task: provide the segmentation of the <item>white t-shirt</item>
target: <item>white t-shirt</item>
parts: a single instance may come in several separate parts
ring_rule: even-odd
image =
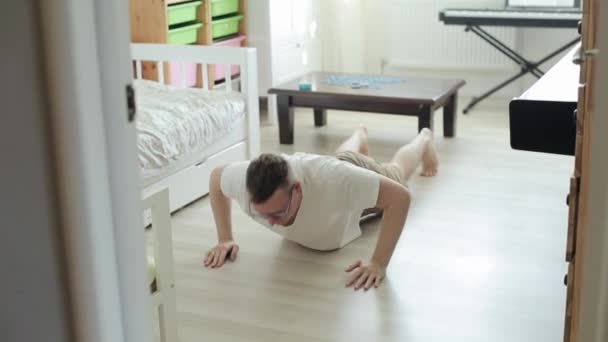
[[[379,191],[380,177],[377,173],[358,167],[333,157],[301,153],[290,155],[282,155],[291,165],[296,177],[301,183],[303,196],[300,208],[292,225],[287,227],[271,225],[265,220],[251,214],[250,198],[246,188],[246,172],[249,161],[230,164],[224,168],[221,179],[221,189],[224,194],[238,203],[242,210],[256,221],[287,239],[316,250],[330,250],[342,247],[361,235],[359,222],[363,210],[376,206]]]

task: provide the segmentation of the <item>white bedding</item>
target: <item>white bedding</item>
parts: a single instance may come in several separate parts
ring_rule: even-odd
[[[134,80],[137,105],[137,119],[136,124],[138,136],[137,142],[138,148],[139,163],[144,183],[149,179],[159,176],[173,164],[181,160],[203,152],[209,145],[231,132],[242,120],[245,115],[245,101],[241,93],[237,92],[213,91],[185,88],[177,88],[146,80]]]

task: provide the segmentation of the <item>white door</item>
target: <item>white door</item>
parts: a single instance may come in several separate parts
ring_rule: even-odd
[[[130,81],[129,62],[128,2],[123,0],[40,1],[41,23],[45,36],[44,42],[47,71],[47,87],[50,93],[56,162],[62,211],[62,226],[68,263],[66,269],[71,287],[70,301],[75,322],[77,341],[95,342],[150,341],[151,337],[145,269],[144,234],[140,213],[139,180],[136,161],[134,124],[128,120],[126,91]]]
[[[271,32],[273,51],[273,85],[277,85],[291,80],[313,70],[319,70],[321,63],[319,29],[319,12],[320,4],[318,0],[276,0],[271,2]]]

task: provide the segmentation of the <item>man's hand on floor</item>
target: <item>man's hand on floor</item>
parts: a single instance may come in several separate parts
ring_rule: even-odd
[[[346,287],[353,287],[355,291],[362,288],[366,291],[372,287],[378,287],[385,276],[385,268],[374,262],[365,262],[358,260],[347,268],[345,271],[352,274],[346,284]]]
[[[213,248],[208,252],[204,262],[204,267],[219,268],[224,264],[226,260],[234,261],[237,257],[239,247],[233,240],[221,242]]]

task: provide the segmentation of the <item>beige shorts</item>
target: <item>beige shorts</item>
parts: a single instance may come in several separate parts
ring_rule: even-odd
[[[368,156],[352,151],[344,151],[342,152],[337,152],[336,157],[340,160],[348,162],[354,165],[377,173],[395,181],[407,187],[407,185],[400,168],[395,163],[380,163]]]

